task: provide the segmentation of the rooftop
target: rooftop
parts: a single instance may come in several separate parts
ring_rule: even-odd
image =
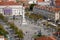
[[[5,37],[0,35],[0,40],[8,40],[5,38],[3,38]]]
[[[21,4],[13,1],[9,1],[7,2],[0,2],[0,5],[19,5]]]
[[[58,8],[51,6],[44,6],[36,5],[35,7],[45,10],[53,12],[56,12],[60,11],[60,8]]]
[[[36,40],[56,40],[54,37],[50,36],[51,37],[43,36],[35,39]]]
[[[37,0],[37,2],[44,2],[44,0]]]

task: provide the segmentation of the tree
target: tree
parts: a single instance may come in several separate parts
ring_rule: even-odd
[[[7,37],[8,32],[4,30],[3,26],[0,24],[0,35],[4,35],[2,36]]]
[[[19,2],[19,0],[16,0],[16,2]]]
[[[60,28],[57,28],[57,31],[60,32]]]
[[[37,36],[39,37],[42,36],[41,31],[39,31]]]
[[[4,17],[1,13],[0,15],[0,19],[4,20]]]
[[[25,16],[29,16],[29,15],[28,11],[26,14],[25,12]]]
[[[2,15],[4,14],[0,14],[0,19],[4,21],[5,22],[9,21],[8,20],[7,18]]]
[[[15,23],[8,23],[10,24],[10,28],[12,28],[19,37],[19,38],[23,38],[23,34],[22,30],[21,30],[16,27],[17,26],[13,24]]]
[[[56,24],[58,24],[59,20],[56,20]]]
[[[31,4],[30,7],[31,12],[33,9],[33,7],[37,4]]]

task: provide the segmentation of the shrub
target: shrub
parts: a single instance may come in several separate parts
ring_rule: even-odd
[[[23,34],[22,30],[20,30],[16,27],[17,26],[13,24],[15,23],[8,23],[10,24],[10,28],[12,28],[19,37],[19,38],[23,38]]]
[[[4,37],[8,37],[6,36],[8,33],[8,32],[4,30],[3,26],[0,24],[0,35],[4,35]]]

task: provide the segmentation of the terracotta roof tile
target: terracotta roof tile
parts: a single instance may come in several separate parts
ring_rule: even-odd
[[[56,12],[60,11],[60,8],[53,7],[41,6],[36,5],[35,7],[42,9],[44,9],[50,11]]]
[[[37,2],[44,2],[44,0],[37,0]]]
[[[56,0],[55,2],[56,6],[59,6],[60,8],[60,0]]]
[[[26,0],[20,0],[24,2],[24,1],[28,1]]]
[[[19,5],[19,3],[12,1],[8,1],[10,2],[0,2],[0,5]]]
[[[60,1],[60,0],[54,0],[56,1]]]
[[[34,39],[36,40],[57,40],[53,37],[47,37],[43,36],[41,37]]]
[[[53,8],[52,10],[57,12],[60,11],[60,8]]]

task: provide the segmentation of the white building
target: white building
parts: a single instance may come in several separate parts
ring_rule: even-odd
[[[50,3],[48,2],[39,2],[36,4],[44,6],[45,5],[50,5]]]
[[[49,0],[43,0],[46,2],[51,1]]]
[[[36,4],[37,0],[28,0],[28,3],[31,4]]]
[[[4,36],[0,36],[0,40],[5,40]]]
[[[19,3],[13,1],[10,1],[6,2],[0,2],[0,13],[4,15],[6,17],[11,17],[16,18],[13,16],[18,16],[22,15],[23,19],[22,25],[23,24],[25,24],[25,7],[22,7],[24,6],[19,4]]]
[[[37,4],[40,5],[50,5],[50,0],[37,0]]]
[[[24,12],[25,14],[25,8],[21,5],[17,3],[12,1],[13,2],[0,2],[0,13],[1,13],[5,16],[11,16],[15,15],[15,16],[19,15],[23,15]]]
[[[59,20],[60,16],[59,12],[56,12],[55,15],[55,20]]]
[[[36,15],[37,13],[42,15],[46,18],[44,19],[49,19],[49,20],[57,22],[55,21],[59,20],[60,22],[60,8],[56,8],[52,7],[54,8],[48,7],[50,8],[45,7],[41,6],[35,6],[33,9],[33,11]],[[43,7],[43,9],[41,8]],[[47,9],[48,9],[48,10],[47,11]]]
[[[21,5],[11,5],[7,6],[5,5],[1,5],[0,8],[0,13],[1,13],[5,16],[11,16],[16,15],[14,16],[18,15],[22,15],[23,12],[24,14],[24,7]]]

